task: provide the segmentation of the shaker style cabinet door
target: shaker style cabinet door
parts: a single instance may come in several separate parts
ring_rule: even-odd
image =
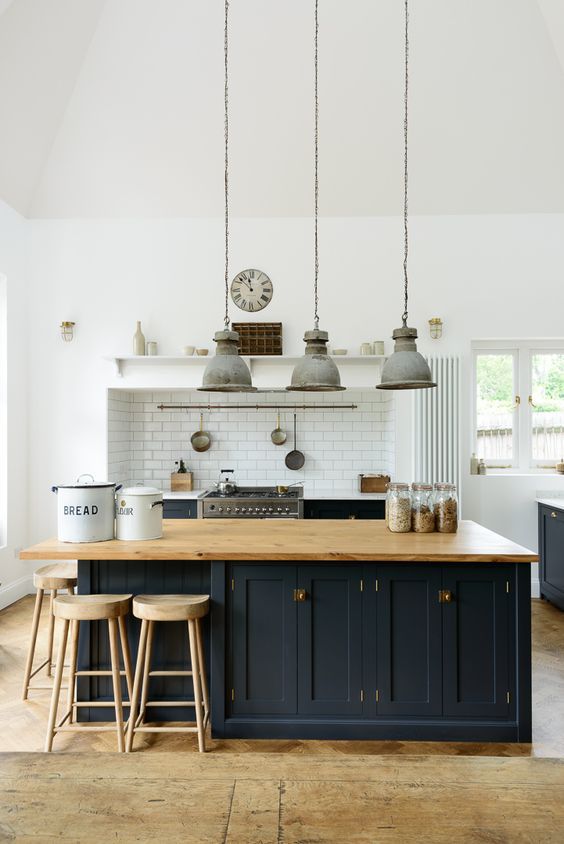
[[[385,504],[383,500],[360,501],[352,500],[318,499],[320,500],[305,500],[304,505],[304,519],[384,519],[385,509]]]
[[[296,585],[296,567],[289,565],[269,565],[237,564],[232,567],[231,616],[231,680],[232,690],[230,708],[232,715],[253,714],[295,714],[297,703],[297,679],[296,610],[298,605],[294,600],[294,589]]]
[[[378,715],[433,717],[442,714],[442,669],[441,604],[438,599],[441,588],[441,571],[439,567],[396,564],[378,568],[377,614],[375,627],[378,694]]]
[[[541,594],[564,610],[564,510],[546,507],[541,505],[539,509],[539,539],[540,561],[540,586]]]
[[[341,716],[362,714],[362,596],[361,587],[362,567],[357,565],[337,566],[298,566],[297,585],[304,599],[298,602],[298,714],[336,715]]]
[[[443,604],[444,715],[448,717],[507,717],[509,712],[508,693],[510,689],[509,666],[509,632],[511,596],[513,591],[513,573],[502,566],[463,568],[445,566],[443,570],[443,588],[452,594],[451,602]]]

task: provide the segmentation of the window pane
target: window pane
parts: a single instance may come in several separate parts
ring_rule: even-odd
[[[476,358],[477,420],[477,456],[486,460],[512,460],[514,453],[514,416],[515,393],[514,382],[514,358],[512,354],[479,354]]]
[[[537,353],[532,355],[532,454],[535,461],[555,462],[564,456],[564,353]]]

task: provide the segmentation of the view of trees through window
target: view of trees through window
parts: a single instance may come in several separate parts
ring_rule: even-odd
[[[532,355],[532,454],[534,460],[543,460],[560,459],[564,454],[564,354],[537,353]]]
[[[499,353],[479,353],[476,357],[477,453],[482,459],[497,461],[515,461],[518,449],[516,438],[516,411],[526,410],[530,404],[530,460],[536,463],[553,463],[564,456],[564,353],[554,352],[530,352],[522,356],[521,367],[526,367],[528,371],[519,378],[516,370],[517,352],[508,351]],[[519,405],[516,398],[519,392],[519,380],[526,394],[522,394]]]
[[[476,359],[477,421],[477,456],[484,459],[509,460],[513,459],[513,450],[515,390],[514,379],[514,354],[479,354]]]

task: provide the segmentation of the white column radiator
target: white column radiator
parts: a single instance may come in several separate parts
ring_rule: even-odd
[[[460,492],[460,358],[456,356],[427,356],[427,360],[438,388],[417,390],[415,394],[414,454],[415,480],[423,482],[450,482],[456,484]]]

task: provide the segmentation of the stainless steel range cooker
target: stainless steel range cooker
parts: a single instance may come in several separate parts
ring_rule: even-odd
[[[278,493],[274,487],[238,487],[237,491],[226,494],[222,494],[215,490],[205,493],[198,501],[198,518],[230,518],[294,519],[303,519],[303,487],[294,486],[285,493]]]

